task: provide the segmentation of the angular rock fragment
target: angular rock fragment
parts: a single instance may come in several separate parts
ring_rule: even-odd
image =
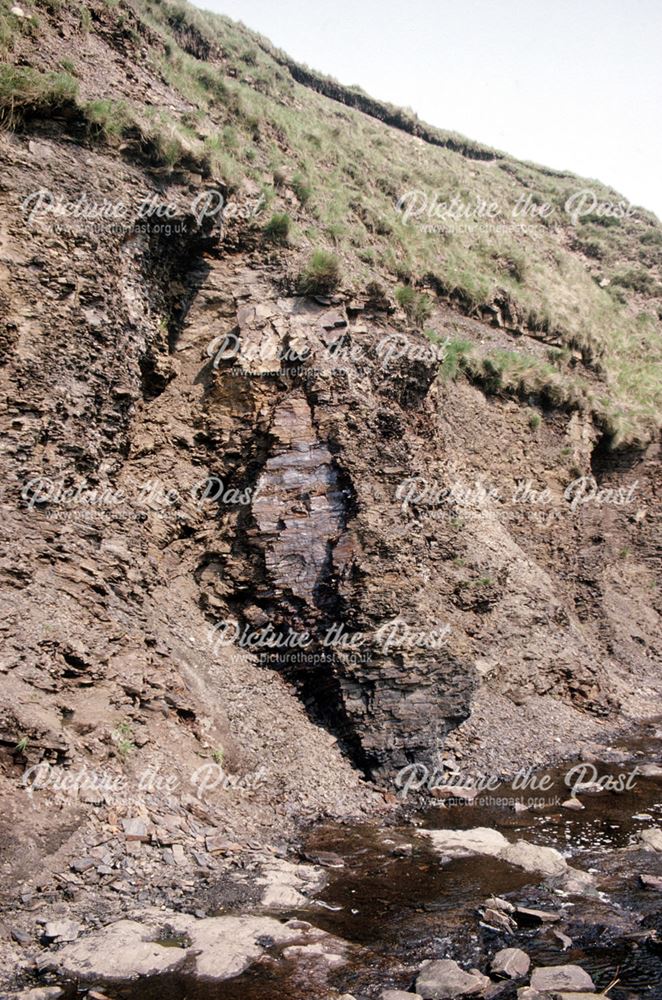
[[[466,972],[454,960],[446,959],[444,960],[433,960],[425,963],[416,980],[416,992],[425,1000],[456,1000],[454,998],[475,996],[483,992],[490,984],[489,978],[478,973]]]
[[[517,948],[506,948],[498,952],[494,957],[491,964],[491,969],[493,973],[506,976],[512,979],[516,979],[524,977],[528,973],[530,966],[530,958],[525,952]]]

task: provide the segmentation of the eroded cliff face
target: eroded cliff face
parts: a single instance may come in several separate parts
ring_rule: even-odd
[[[553,755],[564,741],[593,737],[614,720],[648,715],[660,694],[655,642],[660,597],[654,576],[659,547],[654,501],[659,468],[655,445],[642,454],[606,455],[589,417],[491,395],[464,380],[440,382],[436,347],[381,295],[343,291],[329,300],[296,295],[288,251],[271,249],[239,212],[222,229],[191,214],[201,178],[161,174],[81,146],[45,125],[26,135],[0,137],[3,182],[0,277],[5,449],[3,455],[3,807],[9,840],[30,820],[41,838],[13,862],[29,867],[74,847],[89,823],[116,822],[117,809],[102,798],[63,798],[57,811],[25,816],[21,787],[24,767],[39,762],[109,768],[137,780],[146,763],[182,777],[193,840],[219,825],[230,837],[263,836],[319,814],[345,815],[385,804],[361,779],[367,773],[391,791],[396,771],[407,761],[429,761],[448,751],[504,769]],[[148,194],[176,206],[174,220],[119,230],[82,220],[27,219],[21,203],[41,188],[54,188],[64,199],[111,197],[138,206]],[[239,781],[263,774],[248,795],[194,797],[189,776],[220,747],[226,771]],[[439,307],[428,324],[439,338],[460,335],[484,345],[509,346],[509,335]],[[593,473],[601,487],[629,490],[629,502],[573,505],[563,496],[569,482]],[[173,805],[159,786],[140,800],[155,823]],[[526,483],[552,501],[513,499]],[[233,200],[249,207],[259,194],[247,183]],[[461,484],[468,497],[440,493]],[[134,748],[123,756],[118,730]]]
[[[333,729],[350,749],[358,765],[370,771],[400,764],[418,753],[431,754],[448,728],[467,715],[476,674],[470,659],[446,646],[442,599],[404,519],[392,487],[398,466],[391,467],[389,484],[384,479],[383,427],[398,428],[401,475],[406,474],[409,448],[425,449],[418,433],[406,443],[402,401],[431,436],[435,403],[428,396],[439,363],[429,344],[398,333],[385,316],[368,311],[362,302],[323,303],[280,294],[276,282],[259,267],[221,260],[212,264],[195,293],[175,352],[183,355],[194,345],[211,357],[203,368],[207,388],[195,419],[216,456],[208,471],[234,490],[218,499],[211,551],[201,552],[198,573],[202,603],[223,638],[233,633],[243,647],[266,657],[301,689],[316,718]],[[377,527],[383,516],[398,536],[397,547],[377,554],[386,537]],[[404,344],[424,359],[391,359]],[[217,288],[236,311],[218,306]],[[399,565],[407,560],[407,585],[404,589]],[[281,639],[269,646],[265,630],[273,630]],[[235,502],[238,490],[249,503]]]

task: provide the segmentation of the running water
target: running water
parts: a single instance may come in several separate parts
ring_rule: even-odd
[[[532,966],[579,964],[592,976],[599,991],[618,981],[609,991],[610,1000],[659,1000],[662,996],[660,893],[643,888],[639,875],[660,875],[660,853],[635,848],[639,832],[660,825],[662,818],[662,783],[659,778],[639,776],[622,792],[579,793],[585,810],[572,812],[554,803],[569,796],[564,779],[571,764],[549,771],[554,784],[544,795],[546,804],[535,811],[517,811],[477,799],[474,803],[434,806],[413,816],[406,825],[384,828],[367,825],[326,825],[310,831],[301,844],[301,857],[311,859],[331,853],[343,860],[327,870],[328,882],[305,910],[278,911],[278,919],[302,918],[356,946],[348,963],[330,972],[325,982],[312,982],[297,963],[280,958],[275,948],[243,975],[222,983],[202,983],[183,973],[102,988],[109,1000],[324,1000],[350,995],[360,1000],[378,998],[384,988],[412,989],[418,970],[427,958],[453,958],[464,967],[488,972],[490,958],[502,947],[520,947],[531,957]],[[519,839],[560,850],[572,867],[593,874],[593,886],[580,895],[572,894],[534,874],[488,856],[444,858],[420,829],[470,829],[478,827],[496,829],[512,841]],[[559,915],[558,922],[539,926],[519,926],[511,933],[493,930],[477,911],[493,895]],[[629,774],[638,765],[659,761],[659,733],[614,748],[618,763],[595,763],[599,776]],[[516,997],[516,984],[507,984],[499,997]],[[76,996],[75,984],[68,984],[67,1000]],[[567,944],[554,932],[560,930],[573,943]],[[510,797],[526,798],[528,793],[510,792]]]

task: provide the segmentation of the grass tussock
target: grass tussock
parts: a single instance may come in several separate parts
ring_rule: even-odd
[[[78,82],[69,72],[41,72],[30,67],[21,67],[10,65],[0,65],[0,122],[9,128],[31,115],[55,114],[74,105],[78,95]]]
[[[403,285],[396,288],[395,293],[396,300],[403,309],[410,321],[417,326],[422,326],[431,315],[433,310],[433,304],[430,298],[425,293],[417,291],[409,285]]]
[[[305,295],[327,295],[336,290],[340,281],[340,266],[337,256],[327,251],[319,249],[315,251],[299,278],[298,286],[301,293]]]
[[[264,228],[264,234],[271,242],[283,245],[287,243],[291,228],[291,221],[290,216],[286,213],[274,213],[269,221]]]

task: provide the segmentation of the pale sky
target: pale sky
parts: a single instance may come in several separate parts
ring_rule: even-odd
[[[257,30],[296,59],[347,84],[358,84],[373,97],[413,108],[425,122],[451,130],[524,159],[604,181],[633,203],[651,209],[662,219],[662,0],[332,0],[198,0],[197,6],[223,13]]]

